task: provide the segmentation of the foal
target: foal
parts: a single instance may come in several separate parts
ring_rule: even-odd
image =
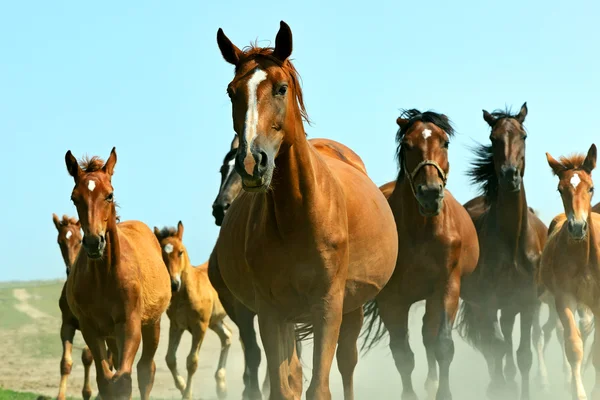
[[[67,303],[66,292],[66,282],[64,283],[59,302],[59,306],[62,319],[60,333],[63,350],[60,366],[61,378],[57,400],[63,400],[66,398],[67,380],[71,372],[72,364],[72,348],[75,332],[79,327],[79,323],[71,311]],[[81,247],[81,241],[82,237],[80,229],[80,222],[75,218],[70,218],[64,215],[62,220],[55,214],[53,214],[53,221],[58,233],[57,241],[66,267],[66,275],[68,276],[72,265],[73,265]],[[93,360],[92,354],[86,345],[82,351],[81,359],[84,366],[84,382],[82,392],[82,396],[85,400],[90,399],[92,392],[89,373]]]
[[[182,241],[184,230],[181,220],[176,228],[164,228],[160,230],[155,226],[154,231],[162,249],[162,255],[170,276],[172,294],[171,303],[167,311],[170,322],[168,351],[166,361],[175,381],[176,386],[182,394],[184,399],[192,399],[192,379],[198,365],[198,355],[206,332],[208,328],[212,329],[219,337],[221,341],[221,352],[215,377],[217,384],[217,394],[220,399],[226,398],[225,370],[228,353],[231,343],[231,332],[223,320],[227,315],[218,298],[217,293],[210,283],[207,271],[208,263],[195,267],[191,265],[187,251]],[[192,346],[187,359],[187,367],[188,372],[187,384],[177,371],[176,354],[182,335],[187,330],[192,334]]]
[[[594,190],[591,174],[596,164],[597,151],[596,146],[592,144],[586,156],[580,155],[555,159],[547,153],[547,160],[553,172],[559,179],[558,189],[563,202],[565,213],[555,217],[551,224],[548,242],[542,254],[540,277],[542,282],[554,295],[558,314],[565,331],[565,347],[572,374],[572,395],[574,400],[587,399],[581,375],[583,356],[583,346],[581,334],[576,324],[574,315],[578,304],[583,304],[591,309],[596,318],[600,313],[600,230],[600,215],[591,212],[591,200]],[[596,371],[596,381],[592,395],[592,399],[600,399],[600,330],[596,329],[592,351],[594,364]]]
[[[388,200],[395,217],[398,234],[398,258],[393,276],[374,301],[366,306],[365,316],[373,317],[366,334],[374,328],[375,317],[379,314],[390,335],[390,348],[403,383],[403,400],[416,399],[411,377],[414,366],[414,356],[408,341],[408,319],[411,305],[426,298],[426,308],[422,331],[429,367],[426,389],[437,390],[436,400],[448,400],[452,398],[449,380],[450,364],[454,355],[452,328],[457,313],[460,291],[461,277],[469,274],[476,268],[479,252],[476,231],[466,211],[445,188],[449,170],[448,153],[449,141],[454,131],[447,117],[430,111],[422,113],[413,109],[404,112],[397,121],[400,128],[397,135],[398,149],[397,155],[400,168],[396,186],[391,183],[379,188],[385,192],[393,190]],[[439,387],[437,387],[438,375],[437,366],[440,372]],[[371,345],[383,336],[377,335]]]
[[[159,244],[149,227],[138,221],[128,221],[117,224],[113,190],[111,180],[117,159],[114,147],[106,163],[96,157],[79,163],[69,150],[65,156],[66,166],[75,183],[71,198],[76,207],[84,234],[82,241],[83,248],[70,272],[66,289],[68,305],[78,320],[83,336],[93,355],[96,371],[98,388],[103,400],[116,399],[130,399],[132,392],[132,365],[142,338],[143,342],[142,355],[137,365],[138,383],[142,400],[148,399],[154,381],[155,365],[153,360],[159,340],[161,316],[168,306],[171,296],[168,273],[162,258]],[[105,341],[116,358],[117,369],[115,374],[110,370]]]

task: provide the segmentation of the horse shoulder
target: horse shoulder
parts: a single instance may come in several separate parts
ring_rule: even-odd
[[[317,151],[320,155],[337,159],[351,166],[367,175],[366,167],[359,155],[346,146],[338,142],[328,139],[315,138],[308,141]]]
[[[458,236],[456,246],[459,246],[460,252],[459,261],[464,273],[470,273],[476,268],[479,257],[479,242],[476,229],[472,220],[466,209],[459,203],[449,191],[446,191],[447,200],[445,200],[453,219]]]

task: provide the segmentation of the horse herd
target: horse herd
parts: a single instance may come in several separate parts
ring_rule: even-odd
[[[301,339],[310,336],[314,342],[312,378],[306,394],[308,399],[331,399],[329,377],[334,355],[343,381],[344,399],[353,399],[353,373],[358,360],[358,340],[362,331],[367,350],[389,333],[389,345],[403,384],[402,400],[417,399],[411,376],[416,361],[408,341],[410,305],[425,300],[422,335],[428,361],[427,389],[437,400],[451,400],[450,367],[454,354],[452,331],[456,321],[459,334],[483,354],[490,373],[489,398],[507,398],[519,368],[521,399],[529,399],[532,341],[538,357],[540,384],[549,388],[543,351],[555,327],[564,341],[566,374],[574,399],[587,399],[582,380],[584,341],[593,330],[593,316],[600,312],[600,257],[599,206],[591,207],[596,150],[593,144],[587,154],[556,159],[547,154],[548,163],[556,177],[565,209],[547,228],[528,205],[524,185],[527,104],[515,114],[502,111],[482,113],[491,130],[490,143],[477,149],[470,175],[483,193],[462,206],[446,188],[449,170],[448,153],[454,130],[447,116],[429,111],[405,110],[397,120],[398,179],[377,189],[359,156],[342,144],[326,139],[307,139],[302,122],[308,121],[298,75],[290,59],[293,33],[282,20],[274,48],[249,47],[240,51],[219,28],[216,41],[225,60],[235,66],[235,76],[226,88],[232,104],[232,121],[236,135],[221,167],[221,187],[212,208],[216,223],[222,227],[208,263],[193,268],[183,244],[184,226],[151,230],[139,221],[118,221],[111,179],[118,159],[114,147],[106,162],[96,157],[79,161],[68,151],[64,160],[75,184],[71,197],[80,219],[53,216],[68,276],[61,297],[63,351],[59,399],[64,399],[75,330],[80,329],[87,345],[81,356],[86,369],[83,398],[90,398],[89,368],[94,361],[98,387],[103,400],[132,398],[132,364],[142,341],[142,354],[136,368],[141,399],[148,399],[153,384],[161,315],[166,311],[171,323],[166,362],[184,399],[192,398],[192,378],[198,363],[198,352],[208,327],[219,335],[222,348],[215,377],[219,399],[226,396],[225,369],[232,333],[224,321],[227,314],[239,329],[245,358],[243,399],[263,399],[257,371],[262,358],[253,324],[256,315],[267,360],[267,378],[262,389],[273,400],[302,398]],[[187,381],[178,372],[175,352],[186,329],[192,334],[192,347],[187,358]],[[520,317],[520,339],[515,360],[511,333],[518,313]],[[543,328],[539,322],[542,302],[549,304],[550,316]],[[600,340],[590,353],[600,374]],[[593,398],[600,399],[598,374]]]

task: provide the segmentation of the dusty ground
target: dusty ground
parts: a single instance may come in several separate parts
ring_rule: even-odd
[[[60,320],[57,302],[62,283],[53,283],[0,286],[0,382],[0,386],[16,390],[24,390],[54,396],[57,392],[61,347],[59,337]],[[401,383],[386,342],[360,359],[355,376],[355,387],[356,399],[395,399],[400,397]],[[470,348],[455,334],[456,355],[452,367],[452,388],[455,399],[468,400],[485,399],[485,390],[488,380],[487,369],[482,357]],[[216,399],[214,376],[220,347],[219,341],[215,333],[209,332],[200,353],[200,364],[194,380],[194,398],[206,400]],[[162,321],[161,343],[156,357],[157,371],[152,397],[162,399],[180,398],[164,360],[166,350],[169,321],[166,315]],[[571,398],[564,389],[561,359],[556,339],[553,338],[547,356],[547,361],[552,389],[549,394],[540,393],[534,382],[533,399],[555,400]],[[420,333],[422,309],[418,308],[411,317],[412,336],[411,340],[417,364],[413,377],[415,386],[421,399],[426,399],[423,385],[426,374],[426,361]],[[235,324],[228,322],[235,334],[227,368],[227,379],[230,399],[241,399],[243,362],[243,356]],[[83,369],[80,359],[83,342],[79,332],[75,338],[74,364],[69,383],[69,396],[80,397],[83,375]],[[331,387],[334,399],[343,399],[341,381],[335,362],[331,377]],[[185,371],[185,361],[190,345],[190,336],[185,334],[178,352],[181,372]],[[309,344],[304,347],[303,358],[305,377],[310,377],[311,348]],[[589,371],[586,375],[586,386],[590,391],[593,384],[593,375]],[[534,358],[533,376],[537,374],[537,364]],[[264,361],[260,371],[264,378]],[[509,396],[507,400],[515,399],[519,396]],[[93,386],[96,392],[95,380]]]

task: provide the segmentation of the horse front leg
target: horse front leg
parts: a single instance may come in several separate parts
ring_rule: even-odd
[[[224,321],[222,319],[209,327],[220,337],[221,347],[219,360],[215,376],[217,388],[217,394],[219,399],[223,399],[227,396],[226,375],[226,367],[228,355],[231,344],[231,331]]]
[[[67,380],[69,375],[70,375],[72,367],[72,346],[74,337],[76,330],[72,324],[63,320],[60,331],[61,340],[63,347],[63,351],[60,364],[60,370],[61,376],[57,400],[66,400]]]
[[[520,324],[521,329],[520,342],[517,352],[517,362],[522,380],[521,389],[521,400],[530,400],[530,372],[532,364],[532,356],[533,356],[531,347],[532,343],[531,338],[533,322],[538,304],[533,304],[521,311]]]
[[[91,351],[96,369],[96,379],[100,397],[104,399],[112,399],[113,394],[111,389],[110,380],[112,379],[113,375],[107,353],[106,344],[105,340],[96,333],[95,330],[88,325],[80,321],[80,329],[86,343]]]
[[[358,361],[358,355],[357,342],[363,323],[363,307],[358,308],[358,309],[346,314],[342,318],[342,323],[338,343],[338,347],[336,355],[338,368],[342,376],[344,395],[345,400],[354,400],[353,383],[353,376],[356,365]]]
[[[121,400],[130,400],[132,393],[132,368],[135,357],[141,342],[141,320],[138,312],[132,312],[127,315],[126,321],[115,324],[116,340],[119,352],[118,361],[118,367],[111,381],[111,388],[116,399]]]
[[[566,355],[570,366],[572,377],[572,396],[573,400],[587,400],[587,397],[581,375],[581,369],[583,357],[583,345],[582,338],[576,323],[574,314],[577,306],[576,300],[571,295],[556,295],[555,301],[558,314],[564,330],[565,345]]]

